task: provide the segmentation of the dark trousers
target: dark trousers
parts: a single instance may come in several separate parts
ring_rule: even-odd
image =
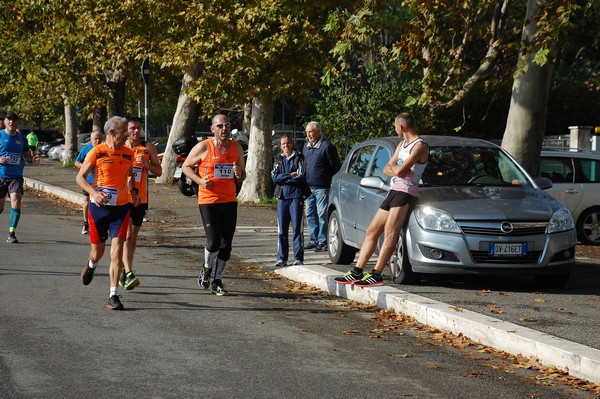
[[[297,198],[293,199],[277,199],[278,240],[277,260],[288,261],[289,245],[289,239],[288,232],[290,221],[292,225],[294,258],[299,261],[304,261],[303,218],[304,206],[304,202],[302,198]]]

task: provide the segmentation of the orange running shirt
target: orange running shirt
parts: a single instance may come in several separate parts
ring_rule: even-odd
[[[145,158],[149,161],[150,160],[150,156],[146,147],[145,143],[136,147],[132,148],[133,153],[133,169],[135,181],[135,186],[138,190],[138,194],[140,198],[140,204],[148,204],[148,190],[147,192],[148,171],[143,165],[143,163],[136,161],[137,157],[141,156]],[[129,193],[129,203],[134,203],[130,192]]]
[[[198,163],[198,173],[201,178],[208,177],[213,183],[211,190],[199,186],[198,197],[198,204],[211,204],[232,202],[236,202],[236,188],[233,170],[233,164],[238,162],[238,151],[235,141],[231,140],[227,153],[221,153],[216,150],[212,139],[206,139],[207,151],[205,158]]]
[[[110,194],[109,205],[115,206],[128,204],[129,200],[129,192],[127,184],[128,174],[132,165],[133,159],[133,151],[124,145],[118,150],[112,150],[103,142],[92,149],[85,158],[85,162],[91,163],[94,167],[92,171],[92,186],[97,190]]]

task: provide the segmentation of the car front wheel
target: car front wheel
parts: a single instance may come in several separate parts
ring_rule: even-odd
[[[337,211],[333,211],[329,217],[328,228],[328,250],[330,259],[333,264],[350,264],[355,259],[356,249],[345,244],[342,237],[341,229],[341,225]]]
[[[589,245],[600,245],[600,208],[593,208],[585,211],[581,214],[577,223],[577,235],[582,244]]]
[[[401,230],[400,235],[395,252],[390,259],[390,267],[393,281],[400,284],[412,284],[416,283],[418,279],[416,273],[412,272],[412,267],[409,260],[406,248],[406,235],[404,230]]]

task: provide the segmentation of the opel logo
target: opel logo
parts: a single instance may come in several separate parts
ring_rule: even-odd
[[[503,233],[508,234],[512,232],[513,230],[513,226],[510,222],[504,221],[506,222],[502,222],[500,228]]]

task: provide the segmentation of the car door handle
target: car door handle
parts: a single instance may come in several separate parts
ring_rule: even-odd
[[[575,189],[567,189],[564,191],[568,194],[578,194],[579,192],[579,190]]]
[[[363,198],[364,200],[365,196],[363,193],[359,192],[358,197],[361,201]]]

